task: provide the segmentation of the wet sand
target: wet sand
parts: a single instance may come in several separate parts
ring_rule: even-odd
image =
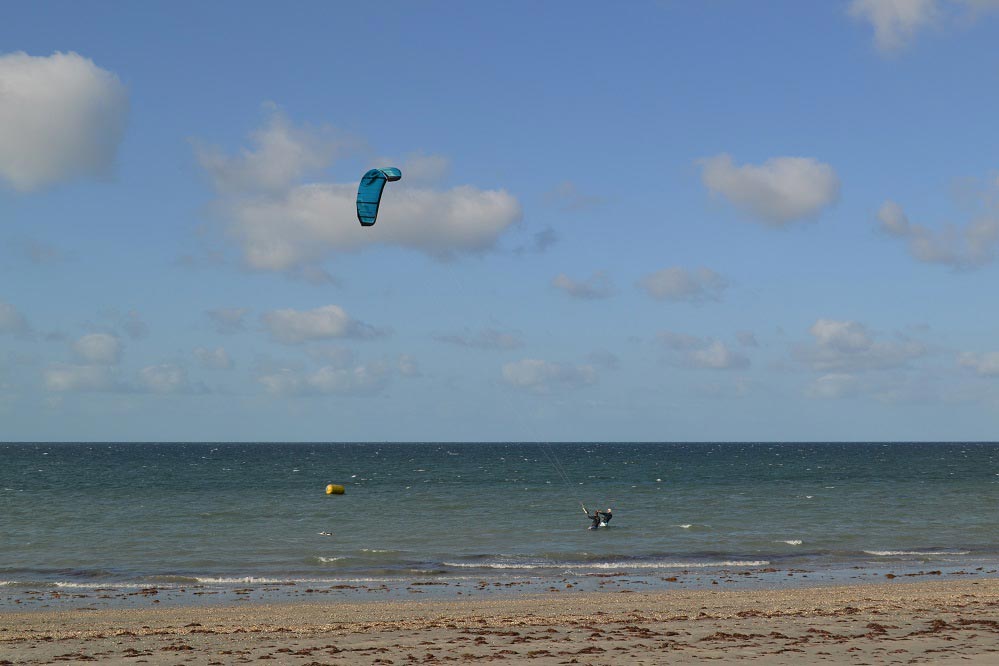
[[[867,585],[768,590],[681,590],[666,592],[625,591],[597,593],[566,592],[500,599],[316,602],[168,608],[6,612],[0,615],[0,664],[31,664],[94,661],[113,664],[228,664],[272,660],[281,664],[397,664],[504,661],[537,664],[642,664],[720,662],[870,664],[950,663],[999,665],[999,578],[913,582],[890,581]]]

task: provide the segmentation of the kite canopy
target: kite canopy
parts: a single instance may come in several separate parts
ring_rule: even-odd
[[[400,180],[402,175],[398,168],[390,167],[382,169],[372,169],[365,173],[360,182],[357,195],[357,217],[362,226],[371,226],[375,224],[382,193],[386,182],[392,182]]]

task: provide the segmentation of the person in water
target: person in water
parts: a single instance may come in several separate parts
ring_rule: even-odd
[[[595,510],[592,515],[583,507],[588,518],[592,521],[590,529],[595,529],[601,526],[606,526],[606,523],[611,519],[612,515],[611,509],[609,507],[606,512],[600,512],[599,510]]]

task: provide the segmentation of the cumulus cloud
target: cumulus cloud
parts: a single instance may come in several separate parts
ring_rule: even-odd
[[[29,329],[27,321],[21,313],[11,304],[0,301],[0,334],[6,333],[21,334],[26,333]]]
[[[258,135],[280,137],[278,168],[264,168],[275,149],[258,136],[254,147],[233,158],[217,150],[199,149],[199,161],[210,173],[219,195],[214,208],[226,222],[226,235],[241,249],[245,265],[254,270],[292,272],[317,263],[337,252],[355,251],[377,245],[394,245],[422,252],[439,259],[450,259],[463,254],[483,253],[494,248],[500,236],[522,218],[521,207],[517,199],[504,190],[484,190],[467,184],[440,191],[410,183],[405,172],[402,181],[391,184],[387,193],[392,203],[381,208],[377,225],[363,229],[355,219],[357,183],[301,183],[304,173],[329,165],[335,151],[316,149],[324,144],[314,131],[293,128],[278,115]],[[444,168],[443,158],[421,156],[413,159],[419,181]]]
[[[709,301],[719,301],[728,284],[726,279],[711,269],[701,268],[690,270],[679,267],[672,267],[644,276],[638,281],[637,286],[656,300],[679,301],[698,303]]]
[[[248,312],[247,308],[220,308],[207,311],[206,313],[216,331],[221,334],[230,335],[245,330],[245,317]]]
[[[194,357],[198,360],[202,367],[210,369],[226,370],[234,368],[234,364],[231,358],[225,349],[221,347],[210,349],[203,347],[198,347],[193,351]]]
[[[87,364],[100,365],[113,365],[119,363],[121,351],[121,342],[116,336],[105,333],[94,333],[82,337],[73,344],[73,349],[81,361]]]
[[[657,340],[659,344],[672,352],[671,361],[676,365],[687,367],[724,370],[744,368],[750,365],[749,357],[732,349],[721,341],[711,338],[704,338],[682,334],[671,331],[663,331],[657,334]]]
[[[377,226],[363,228],[355,221],[356,183],[344,184],[313,184],[296,187],[281,198],[231,201],[227,207],[229,236],[242,248],[247,266],[258,270],[288,271],[299,265],[319,261],[332,252],[357,250],[376,245],[393,245],[421,251],[438,259],[450,259],[460,254],[486,252],[494,247],[500,235],[521,218],[520,205],[514,197],[501,190],[483,190],[467,185],[444,191],[425,190],[393,184],[392,205],[382,208]]]
[[[992,186],[992,192],[983,196],[983,207],[966,226],[947,225],[935,231],[925,226],[912,223],[900,205],[890,200],[884,201],[877,214],[880,230],[888,235],[906,241],[910,255],[918,261],[946,265],[956,269],[965,269],[978,267],[994,261],[999,240],[999,178]]]
[[[56,392],[95,392],[112,391],[119,388],[111,367],[104,365],[92,365],[58,364],[45,369],[43,373],[44,384],[48,390]]]
[[[795,351],[796,358],[814,370],[822,372],[872,370],[901,367],[926,354],[927,350],[923,344],[901,335],[894,341],[880,342],[875,339],[875,335],[860,322],[826,319],[818,319],[809,330],[815,341],[813,345],[799,347]]]
[[[958,359],[958,364],[963,367],[970,369],[980,376],[987,377],[999,377],[999,352],[976,353],[969,352],[959,354]]]
[[[598,271],[585,280],[574,280],[562,272],[552,280],[552,285],[573,298],[585,300],[592,300],[606,298],[613,294],[614,288],[609,276],[604,271]]]
[[[837,200],[840,188],[839,179],[832,167],[811,158],[801,157],[774,157],[760,165],[746,164],[738,167],[727,153],[699,160],[698,164],[702,167],[702,182],[713,193],[723,196],[736,208],[768,226],[781,227],[791,223],[815,217]]]
[[[100,68],[89,59],[74,53],[58,53],[45,57],[18,52],[0,56],[0,178],[17,191],[28,192],[52,184],[81,177],[100,177],[110,173],[124,129],[128,108],[128,93],[115,74]]]
[[[854,19],[868,23],[874,30],[875,44],[882,53],[893,54],[901,51],[910,46],[920,32],[927,29],[945,27],[949,25],[967,27],[985,15],[999,10],[999,1],[995,0],[852,0],[848,8],[848,14]]]
[[[297,344],[309,341],[342,338],[370,338],[380,336],[382,332],[369,325],[351,318],[340,306],[329,305],[303,311],[291,309],[276,310],[261,315],[261,320],[273,340],[287,344]]]
[[[849,15],[855,19],[865,21],[874,28],[875,42],[879,50],[886,52],[898,51],[910,43],[919,30],[932,24],[940,15],[937,0],[853,0],[848,7]]]
[[[504,331],[492,328],[486,328],[475,332],[468,331],[458,334],[438,335],[434,337],[437,341],[469,348],[491,350],[508,350],[520,348],[524,344],[520,334],[516,332]]]
[[[332,128],[293,127],[283,113],[274,111],[264,126],[250,133],[251,148],[244,148],[236,156],[229,156],[217,147],[195,144],[196,157],[199,163],[212,179],[216,189],[221,192],[283,192],[303,177],[328,165],[341,145]]]
[[[341,394],[368,394],[377,393],[388,385],[392,375],[392,369],[385,363],[378,362],[369,364],[362,364],[351,367],[324,366],[313,372],[305,372],[289,368],[282,368],[258,375],[257,380],[270,394],[284,396],[295,396]]]
[[[535,359],[522,359],[522,360],[505,364],[502,369],[502,376],[505,382],[516,388],[542,394],[547,394],[559,388],[578,388],[596,383],[598,374],[592,365],[584,364],[578,365]]]

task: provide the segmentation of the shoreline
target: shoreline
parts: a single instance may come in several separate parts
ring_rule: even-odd
[[[827,660],[833,663],[938,663],[949,658],[972,664],[999,662],[999,578],[968,580],[918,581],[776,589],[600,592],[569,592],[503,598],[378,600],[329,603],[306,601],[231,606],[7,612],[0,614],[0,664],[99,659],[104,663],[176,663],[181,655],[192,663],[229,663],[234,660],[278,659],[282,663],[406,663],[414,661],[529,659],[535,664],[580,663],[611,664],[760,659],[769,664]]]

